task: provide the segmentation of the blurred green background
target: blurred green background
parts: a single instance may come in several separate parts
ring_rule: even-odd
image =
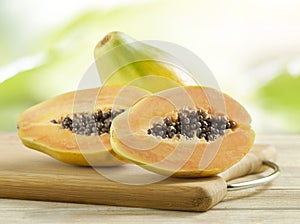
[[[93,50],[98,41],[106,34],[117,29],[139,40],[162,40],[172,42],[187,48],[199,56],[210,68],[216,77],[223,91],[237,99],[248,109],[252,116],[254,129],[259,133],[300,133],[300,63],[300,1],[284,0],[245,1],[233,0],[187,0],[183,1],[157,0],[140,1],[126,0],[101,1],[95,0],[81,1],[77,0],[71,1],[59,0],[47,1],[29,0],[25,1],[11,0],[0,0],[0,131],[16,131],[16,124],[20,113],[32,105],[59,94],[76,89],[82,76],[93,62]]]

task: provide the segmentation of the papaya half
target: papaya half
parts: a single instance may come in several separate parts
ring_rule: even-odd
[[[254,142],[255,134],[251,127],[251,117],[242,105],[229,96],[212,88],[195,86],[190,86],[186,87],[179,87],[166,90],[145,97],[139,101],[133,106],[113,120],[110,132],[111,142],[113,150],[116,154],[133,162],[148,170],[167,175],[178,177],[199,177],[215,175],[225,170],[235,164],[245,156]]]
[[[114,166],[123,164],[126,160],[115,157],[111,149],[109,130],[112,119],[134,104],[139,99],[148,94],[145,90],[142,90],[135,87],[129,87],[109,86],[111,87],[89,89],[70,92],[58,96],[34,106],[22,113],[19,119],[18,126],[18,133],[20,138],[24,145],[47,154],[56,159],[66,163],[84,166]]]

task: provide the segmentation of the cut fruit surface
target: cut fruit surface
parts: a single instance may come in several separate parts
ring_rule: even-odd
[[[170,175],[178,177],[194,177],[215,175],[227,169],[236,163],[245,156],[253,144],[255,135],[250,125],[251,118],[247,111],[236,101],[227,95],[211,88],[190,86],[192,87],[180,87],[166,90],[150,96],[145,97],[128,110],[121,114],[112,121],[111,132],[111,142],[114,152],[118,155],[132,161],[146,169],[162,174]]]
[[[134,87],[129,87],[109,86],[111,87],[89,89],[71,92],[60,95],[28,109],[20,116],[18,124],[19,136],[24,145],[47,154],[63,162],[77,165],[88,166],[113,166],[122,164],[127,160],[118,158],[111,152],[111,148],[109,132],[111,121],[114,118],[144,96],[149,93],[145,91]]]

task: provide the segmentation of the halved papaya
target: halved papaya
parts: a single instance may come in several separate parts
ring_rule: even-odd
[[[146,97],[139,101],[132,107],[114,119],[111,126],[111,142],[113,150],[116,154],[133,162],[148,170],[167,175],[178,177],[194,177],[209,176],[217,174],[232,166],[244,157],[253,144],[255,136],[254,132],[250,127],[251,118],[247,111],[237,101],[225,94],[212,88],[195,86],[180,87],[167,90]]]
[[[109,132],[110,125],[113,118],[135,103],[135,102],[149,93],[135,87],[129,87],[109,86],[111,87],[89,89],[71,92],[63,94],[41,103],[23,112],[19,119],[18,126],[18,134],[24,145],[47,154],[58,160],[66,163],[84,166],[113,166],[123,164],[125,159],[115,157],[111,151]]]

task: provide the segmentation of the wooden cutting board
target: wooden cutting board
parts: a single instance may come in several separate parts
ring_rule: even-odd
[[[28,199],[37,200],[84,203],[114,205],[140,207],[177,210],[200,211],[205,211],[219,202],[226,196],[227,190],[226,180],[246,175],[246,174],[259,172],[263,170],[262,161],[267,159],[274,162],[276,156],[274,148],[264,145],[255,145],[251,151],[242,161],[219,176],[206,178],[184,179],[169,178],[155,183],[147,184],[123,184],[109,179],[100,174],[98,170],[86,167],[79,167],[65,164],[55,160],[48,156],[36,151],[28,149],[22,145],[15,133],[2,133],[0,137],[0,198]],[[113,173],[114,177],[119,177],[123,180],[136,178],[138,181],[142,177],[156,175],[149,172],[140,174],[141,168],[134,165],[125,165],[117,168],[103,168],[101,171]]]

